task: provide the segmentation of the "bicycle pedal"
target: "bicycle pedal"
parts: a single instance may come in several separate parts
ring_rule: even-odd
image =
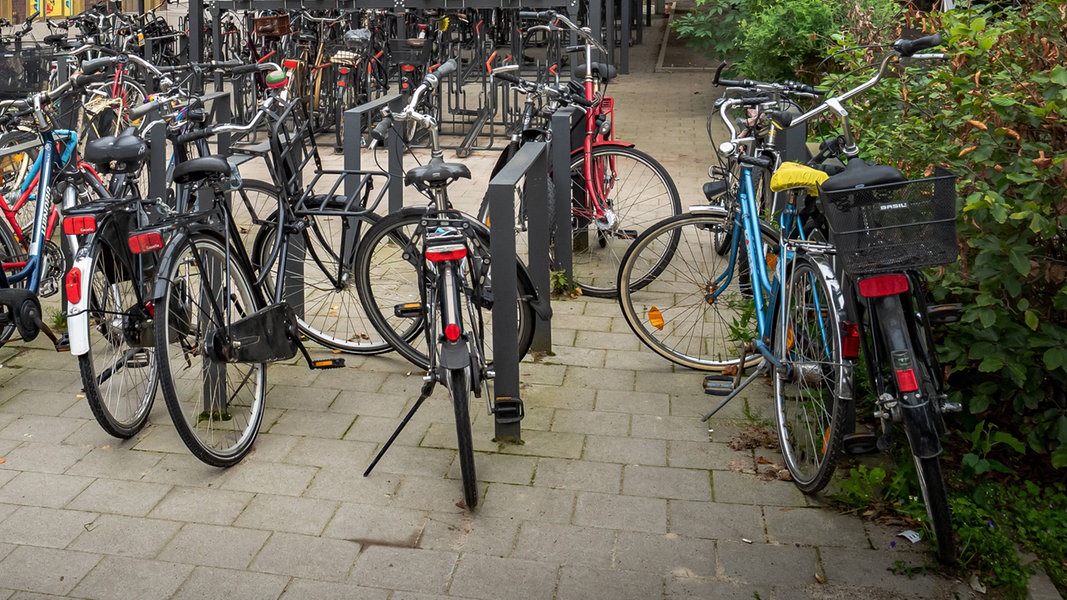
[[[733,392],[735,379],[732,375],[705,375],[703,383],[703,389],[705,394],[716,396],[726,396]]]
[[[951,303],[949,304],[932,305],[927,307],[927,313],[930,324],[940,325],[958,322],[961,318],[963,305],[960,303]]]
[[[631,229],[620,229],[615,232],[615,237],[618,239],[624,239],[631,240],[636,238],[639,234],[637,230]]]
[[[62,334],[59,338],[54,345],[57,352],[70,352],[70,339],[68,334]]]
[[[424,314],[422,303],[405,303],[403,304],[398,304],[394,306],[394,315],[401,318],[421,318]]]
[[[313,369],[328,369],[343,368],[345,365],[345,360],[342,358],[335,358],[331,359],[313,360],[310,367]]]
[[[879,452],[878,443],[878,435],[872,432],[861,432],[843,436],[843,449],[847,454],[854,455],[870,454]]]

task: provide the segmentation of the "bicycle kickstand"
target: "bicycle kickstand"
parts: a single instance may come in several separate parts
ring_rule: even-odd
[[[722,375],[707,375],[704,379],[703,386],[706,394],[718,396],[725,396],[721,403],[702,418],[702,422],[706,422],[735,397],[760,375],[766,373],[770,367],[770,363],[765,357],[761,360],[756,369],[743,380],[740,380],[744,366],[745,349],[743,344],[740,350],[736,376]]]
[[[419,397],[408,413],[389,438],[364,472],[362,476],[367,477],[408,423],[422,404],[432,393],[436,384],[436,379],[432,377],[427,377],[424,381]]]

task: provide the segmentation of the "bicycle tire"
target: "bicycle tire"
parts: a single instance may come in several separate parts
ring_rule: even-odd
[[[289,253],[290,263],[286,268],[287,276],[297,277],[304,282],[299,291],[285,291],[285,298],[296,311],[299,330],[316,342],[326,347],[354,354],[373,355],[391,351],[392,345],[380,335],[362,307],[356,288],[355,252],[343,260],[348,264],[342,270],[340,266],[342,259],[337,246],[346,234],[358,240],[361,234],[381,218],[371,212],[357,216],[347,217],[317,215],[305,217],[306,226],[300,234],[301,246],[290,245]],[[273,214],[260,230],[253,245],[253,260],[258,269],[266,264],[275,245],[277,216]],[[263,281],[265,297],[274,298],[276,265]],[[345,220],[356,222],[345,227]]]
[[[846,370],[851,368],[842,357],[841,319],[844,309],[830,267],[799,253],[792,260],[775,318],[774,350],[783,367],[774,374],[775,420],[784,461],[796,486],[805,493],[815,493],[824,488],[833,476],[843,437],[847,397],[843,387],[851,379]]]
[[[450,393],[454,410],[457,434],[457,456],[460,467],[464,499],[468,510],[472,510],[477,506],[479,497],[473,449],[473,443],[469,407],[471,389],[469,368],[449,370],[447,376],[447,387]]]
[[[25,254],[24,249],[16,241],[8,223],[4,220],[0,219],[0,264],[20,260]],[[0,346],[8,342],[16,332],[16,325],[13,321],[0,326]],[[25,288],[28,280],[24,279],[23,280],[11,285],[11,287]],[[13,269],[11,273],[18,272],[19,269]]]
[[[91,265],[88,273],[90,297],[87,318],[89,350],[78,358],[83,387],[89,407],[100,426],[111,436],[127,439],[139,433],[148,421],[158,386],[158,365],[155,345],[132,344],[131,340],[146,332],[144,328],[152,319],[149,310],[138,302],[139,296],[136,286],[141,285],[138,276],[128,272],[127,268],[106,245],[96,243],[92,251]]]
[[[657,160],[635,148],[615,144],[593,147],[591,157],[594,163],[591,167],[597,180],[596,186],[611,187],[606,202],[615,215],[615,220],[602,228],[596,224],[590,209],[585,206],[586,181],[584,176],[585,154],[579,151],[571,158],[573,279],[584,295],[601,298],[613,298],[617,296],[617,275],[622,256],[635,238],[649,227],[667,217],[680,214],[682,210],[680,196],[671,177]]]
[[[418,272],[415,262],[421,254],[419,224],[427,209],[419,207],[408,207],[385,217],[367,231],[362,240],[356,257],[357,289],[363,306],[375,327],[397,352],[422,369],[428,368],[429,362],[424,334],[425,311],[419,311],[413,316],[395,316],[394,307],[408,303],[421,303]],[[520,361],[528,351],[533,339],[535,320],[531,299],[536,297],[536,292],[524,265],[518,261],[518,348]],[[491,311],[479,308],[485,320],[487,362],[491,360],[491,349],[487,346],[491,341]],[[471,219],[482,248],[489,248],[489,235],[484,226]]]
[[[156,305],[155,332],[160,373],[160,384],[171,418],[183,442],[198,459],[212,466],[225,467],[238,463],[252,449],[263,416],[267,366],[263,363],[249,364],[216,360],[207,349],[207,340],[240,317],[254,312],[258,307],[250,276],[234,258],[234,252],[212,234],[202,233],[172,241],[164,251],[160,269],[163,286]],[[213,302],[220,310],[214,313]]]
[[[939,561],[945,564],[952,564],[956,562],[957,552],[954,537],[954,532],[947,494],[939,457],[921,458],[913,455],[914,462],[928,517],[930,518],[932,532],[935,538],[936,550]]]
[[[620,291],[618,300],[624,319],[641,342],[661,356],[679,365],[702,371],[720,371],[738,366],[740,340],[736,339],[739,321],[752,303],[750,286],[746,294],[742,272],[747,272],[746,259],[739,246],[734,257],[707,251],[728,222],[721,217],[706,214],[688,213],[668,218],[645,230],[627,249],[619,268],[617,287]],[[760,222],[761,235],[772,277],[779,244],[777,233],[768,223]],[[745,366],[756,364],[762,355],[746,343],[744,361]],[[726,279],[731,260],[736,260],[733,273]]]

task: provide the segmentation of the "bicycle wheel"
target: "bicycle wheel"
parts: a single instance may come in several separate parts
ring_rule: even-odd
[[[232,250],[210,235],[200,234],[178,242],[178,246],[165,248],[160,271],[164,286],[156,306],[155,325],[156,347],[160,370],[160,383],[171,417],[182,440],[196,457],[207,464],[220,467],[236,464],[249,452],[255,440],[263,415],[266,380],[264,363],[227,362],[221,355],[229,325],[258,309],[248,274],[234,259]]]
[[[11,263],[17,263],[25,260],[25,253],[22,247],[16,242],[7,222],[0,218],[0,264],[4,265],[5,275],[9,276],[19,271],[22,267],[16,267]],[[13,321],[0,325],[0,346],[9,341],[16,331],[16,326]],[[25,287],[28,281],[24,279],[19,282],[11,285],[11,287]]]
[[[954,533],[945,484],[941,468],[939,457],[921,458],[913,455],[914,462],[927,514],[931,522],[930,526],[935,538],[938,559],[945,564],[953,564],[957,558]]]
[[[364,311],[356,289],[355,250],[343,251],[343,243],[354,245],[362,234],[380,218],[370,212],[358,217],[314,216],[304,218],[307,225],[297,239],[290,238],[289,260],[285,270],[287,281],[302,282],[299,286],[290,283],[284,294],[286,301],[294,308],[301,332],[326,347],[356,354],[379,354],[391,350],[392,346],[378,332]],[[277,236],[276,217],[270,217],[268,225],[261,228],[253,247],[253,259],[258,267],[267,264],[275,247]],[[276,265],[264,281],[264,295],[274,298]]]
[[[418,260],[421,254],[423,233],[420,222],[427,209],[416,207],[410,207],[385,217],[367,231],[360,244],[356,259],[356,284],[360,300],[374,326],[396,351],[417,366],[426,370],[429,362],[424,334],[425,312],[421,307]],[[535,324],[534,311],[530,301],[537,295],[523,264],[518,262],[518,347],[520,360],[527,352],[532,342]],[[472,220],[478,240],[478,248],[471,248],[471,260],[484,261],[487,257],[489,235],[485,228]],[[487,360],[491,362],[491,310],[483,306],[477,306],[485,323]],[[396,308],[404,305],[412,305],[418,308],[397,314]],[[486,288],[491,287],[491,282],[486,282]]]
[[[721,371],[728,366],[736,368],[742,352],[746,366],[757,363],[761,355],[747,342],[756,337],[751,287],[742,275],[748,272],[745,255],[738,246],[722,257],[712,249],[728,223],[723,218],[707,214],[691,213],[668,218],[646,230],[630,246],[623,258],[618,273],[619,305],[629,327],[645,345],[668,360],[689,368],[707,371]],[[777,263],[778,237],[771,226],[761,222],[761,236],[770,277]]]
[[[775,417],[784,460],[796,486],[806,493],[814,493],[826,486],[833,474],[844,431],[843,424],[847,399],[840,389],[848,383],[850,366],[842,359],[840,318],[843,309],[836,283],[831,286],[831,270],[807,256],[796,256],[792,261],[775,324],[774,353],[784,365],[774,376]]]
[[[573,155],[571,163],[573,278],[585,295],[604,298],[615,298],[618,269],[623,254],[635,238],[655,223],[667,217],[681,213],[681,201],[676,186],[667,171],[656,160],[636,148],[613,145],[592,148],[590,172],[593,179],[587,182],[584,175],[586,158],[582,152]],[[602,217],[586,201],[587,184],[594,191],[605,213]]]
[[[464,499],[468,510],[473,510],[477,505],[479,498],[473,450],[473,445],[469,407],[471,389],[469,369],[450,369],[445,383],[450,393],[454,411],[456,424],[458,456],[461,471]]]
[[[155,348],[150,341],[151,313],[140,301],[136,286],[141,284],[109,247],[99,243],[94,245],[89,276],[88,336],[89,351],[78,357],[85,396],[94,416],[102,428],[112,436],[127,439],[138,433],[146,423],[153,404],[158,383],[158,368]]]

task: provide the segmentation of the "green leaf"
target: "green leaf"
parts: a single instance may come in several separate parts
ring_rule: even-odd
[[[1000,371],[1004,366],[1003,360],[998,357],[990,356],[982,360],[977,369],[981,372],[990,373]]]
[[[969,412],[976,415],[985,412],[988,408],[990,404],[990,400],[989,396],[981,395],[977,395],[972,397],[971,398],[969,404]]]
[[[1036,313],[1032,310],[1028,310],[1024,312],[1024,317],[1026,324],[1031,330],[1036,331],[1039,325],[1039,319]]]
[[[1055,66],[1050,74],[1050,80],[1055,83],[1061,86],[1067,86],[1067,69],[1062,66]]]
[[[1062,445],[1053,452],[1051,456],[1051,463],[1054,468],[1062,468],[1067,467],[1067,444]]]
[[[1047,369],[1052,370],[1063,368],[1067,362],[1067,350],[1059,347],[1054,347],[1047,349],[1043,355],[1043,361]]]
[[[1001,431],[993,432],[993,440],[995,443],[1004,444],[1010,447],[1018,453],[1025,453],[1025,447],[1024,443],[1011,434]]]
[[[1014,248],[1008,252],[1008,258],[1014,268],[1020,275],[1025,276],[1029,274],[1031,269],[1031,265],[1029,257],[1021,252]]]

